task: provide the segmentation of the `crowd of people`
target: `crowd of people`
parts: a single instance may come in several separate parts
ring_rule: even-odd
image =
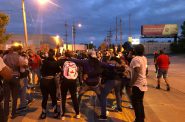
[[[147,91],[146,68],[147,70],[147,59],[144,55],[144,46],[140,43],[131,50],[120,52],[116,52],[107,50],[103,51],[94,51],[78,53],[75,53],[71,51],[66,51],[62,54],[56,54],[55,49],[50,49],[47,53],[37,54],[32,50],[22,51],[21,48],[13,47],[2,55],[0,59],[0,75],[2,76],[0,84],[2,87],[4,96],[1,100],[0,109],[0,122],[7,122],[9,114],[9,102],[11,99],[12,107],[11,118],[13,119],[18,116],[17,111],[26,108],[27,106],[33,99],[31,95],[27,95],[27,89],[32,86],[33,87],[40,86],[40,90],[42,95],[42,112],[39,118],[44,120],[47,116],[47,103],[49,95],[50,95],[54,112],[53,118],[65,120],[67,92],[70,91],[71,98],[76,115],[75,118],[80,119],[80,106],[83,94],[88,91],[94,91],[96,94],[99,101],[99,105],[101,109],[101,113],[98,120],[107,120],[107,98],[108,94],[114,91],[116,103],[115,112],[122,112],[122,107],[121,103],[124,88],[135,112],[135,122],[144,122],[145,117],[143,103],[144,92]],[[17,108],[17,100],[20,96],[20,104]],[[57,104],[57,100],[61,100],[61,105]],[[5,71],[6,75],[3,74],[4,70],[9,70]],[[35,75],[37,75],[37,80],[35,79]],[[11,93],[12,99],[9,98]],[[3,102],[5,106],[1,106]],[[62,111],[59,107],[62,106]]]

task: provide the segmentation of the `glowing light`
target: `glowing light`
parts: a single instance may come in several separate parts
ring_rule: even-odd
[[[49,0],[38,0],[38,2],[42,5],[46,4],[47,3],[51,1]]]
[[[18,42],[15,42],[14,41],[13,46],[18,47],[18,46],[22,46],[22,44]]]
[[[60,45],[60,36],[58,35],[54,36],[53,35],[54,42],[55,40],[56,45]]]
[[[81,28],[82,26],[83,25],[79,23],[78,26],[79,27]]]

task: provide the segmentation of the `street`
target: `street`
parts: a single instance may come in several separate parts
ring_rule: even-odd
[[[183,82],[185,78],[185,71],[183,68],[185,67],[184,60],[185,62],[185,58],[184,54],[179,56],[171,56],[171,63],[169,71],[169,79],[171,87],[171,91],[169,92],[166,91],[166,87],[163,81],[161,84],[161,90],[155,89],[156,83],[156,76],[153,63],[153,59],[152,58],[148,59],[149,65],[148,85],[149,89],[145,94],[144,103],[146,117],[145,121],[148,122],[184,122],[185,118],[184,114],[185,112],[185,90],[183,89],[185,86],[185,82]],[[71,105],[71,101],[70,99],[68,100],[67,109],[67,116],[65,122],[96,122],[98,121],[97,116],[98,115],[100,110],[95,96],[95,93],[91,92],[87,92],[83,97],[82,104],[80,107],[81,115],[82,115],[81,119],[78,120],[72,117],[75,115]],[[49,113],[47,118],[45,119],[47,120],[40,120],[38,119],[41,112],[41,96],[39,95],[31,105],[30,105],[28,110],[21,116],[20,116],[13,120],[10,119],[9,122],[40,122],[44,121],[46,122],[59,121],[63,121],[61,120],[57,120],[52,118],[52,113]],[[116,102],[111,98],[115,98],[114,94],[109,94],[108,99],[109,97],[108,106],[109,113],[108,116],[108,122],[133,122],[134,118],[134,114],[133,110],[128,107],[130,103],[125,95],[123,98],[123,103],[122,101],[123,108],[123,112],[121,113],[114,112],[111,110],[113,110],[110,106],[111,104]]]

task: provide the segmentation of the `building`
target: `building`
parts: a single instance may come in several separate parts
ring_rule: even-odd
[[[145,46],[145,54],[153,54],[155,51],[164,50],[165,53],[171,53],[170,46],[171,42],[143,42],[145,43],[141,43]]]
[[[42,48],[54,48],[58,46],[56,45],[62,46],[63,44],[63,40],[59,36],[46,34],[29,34],[28,37],[28,48],[30,48],[38,50]],[[13,45],[14,43],[18,43],[24,46],[25,42],[25,39],[23,34],[13,34],[6,43],[7,44],[1,45],[1,48],[7,49]]]
[[[51,48],[56,48],[60,47],[60,49],[61,51],[66,50],[67,50],[67,49],[72,51],[74,47],[74,45],[72,44],[67,44],[67,45],[63,43],[64,41],[58,36],[54,35],[42,34],[43,35],[37,34],[29,34],[28,37],[28,48],[32,49],[33,50],[39,50],[48,51],[50,47]],[[22,45],[24,48],[24,42],[25,44],[24,39],[25,41],[24,35],[20,34],[13,34],[6,43],[7,44],[4,44],[0,45],[0,49],[2,50],[6,50],[10,48],[13,45]],[[87,46],[84,44],[75,44],[75,50],[78,51],[82,51],[87,50]]]

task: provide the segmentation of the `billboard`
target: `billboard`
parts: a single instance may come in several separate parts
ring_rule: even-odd
[[[157,25],[145,25],[141,26],[141,35],[145,37],[170,37],[174,36],[178,34],[178,25],[176,24],[161,24]]]

